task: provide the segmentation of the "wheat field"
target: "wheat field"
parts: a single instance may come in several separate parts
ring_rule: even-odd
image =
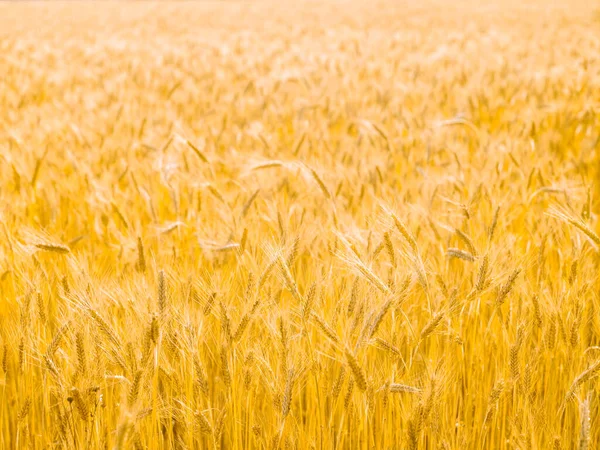
[[[0,3],[0,449],[600,449],[600,206],[600,14],[593,1],[428,1],[414,3],[379,0],[267,2],[110,3]]]

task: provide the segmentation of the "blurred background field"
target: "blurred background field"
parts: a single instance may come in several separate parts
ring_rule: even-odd
[[[596,449],[600,440],[600,318],[599,277],[600,18],[596,4],[587,1],[407,2],[353,0],[332,2],[0,2],[0,448],[244,449],[249,448]]]

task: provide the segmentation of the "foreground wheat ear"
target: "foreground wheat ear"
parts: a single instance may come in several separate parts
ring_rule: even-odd
[[[179,449],[440,449],[600,449],[600,51],[598,6],[590,1],[474,1],[397,3],[393,0],[326,2],[258,2],[120,3],[0,2],[0,449],[156,450]]]

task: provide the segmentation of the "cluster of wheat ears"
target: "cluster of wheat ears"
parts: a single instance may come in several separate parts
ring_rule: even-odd
[[[294,2],[108,3],[6,3],[0,5],[0,449],[595,449],[600,441],[600,241],[598,224],[600,121],[600,22],[591,2],[477,2],[311,1]]]

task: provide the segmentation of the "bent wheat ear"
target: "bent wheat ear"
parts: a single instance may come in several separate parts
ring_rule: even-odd
[[[310,167],[308,167],[309,170],[314,180],[316,181],[320,188],[323,193],[327,199],[331,200],[331,195],[329,191],[322,180],[314,169]]]
[[[597,247],[597,249],[600,248],[600,237],[593,231],[589,227],[586,223],[579,219],[577,219],[563,212],[562,212],[555,209],[548,212],[549,216],[562,220],[568,223],[583,232]]]
[[[404,224],[396,215],[392,213],[391,215],[397,230],[398,230],[401,235],[407,242],[414,253],[416,254],[418,253],[418,249],[416,241],[412,234],[408,230]]]
[[[475,291],[480,292],[485,288],[488,270],[488,266],[489,262],[487,254],[485,255],[482,260],[477,276],[475,287]]]
[[[387,253],[390,260],[391,265],[396,268],[396,263],[395,252],[393,244],[389,232],[385,232],[387,233],[384,233],[384,241]]]
[[[379,312],[375,317],[369,331],[369,338],[373,337],[377,332],[381,323],[390,309],[393,303],[393,300],[387,300]]]
[[[315,321],[325,336],[326,336],[334,342],[339,344],[339,340],[337,336],[335,331],[320,317],[315,313],[313,312],[311,316]]]
[[[477,252],[475,247],[470,237],[462,231],[459,229],[455,229],[455,233],[459,238],[467,247],[470,254],[474,256],[477,256]]]
[[[67,246],[62,244],[45,242],[46,243],[39,243],[33,244],[39,249],[51,252],[59,253],[63,254],[70,253],[70,248]]]
[[[476,261],[474,255],[466,251],[458,249],[459,248],[448,248],[447,253],[448,257],[456,258],[471,262],[472,262]]]
[[[211,435],[212,433],[212,427],[207,419],[202,412],[198,411],[196,411],[194,415],[196,419],[196,422],[197,426],[201,432],[202,433]]]
[[[498,305],[502,305],[508,295],[511,291],[513,287],[515,282],[521,271],[521,269],[515,269],[511,274],[507,280],[501,287],[498,293],[496,301]]]
[[[140,370],[138,370],[135,375],[130,388],[127,399],[130,407],[134,405],[138,398],[139,392],[141,385],[142,376],[143,372]]]
[[[444,313],[436,313],[434,316],[427,324],[423,329],[421,333],[421,340],[424,340],[428,338],[436,329],[440,323],[444,316]]]
[[[27,397],[17,415],[17,422],[21,422],[26,418],[30,411],[32,402],[31,401],[31,397]]]
[[[89,417],[89,409],[87,404],[78,389],[74,388],[71,391],[71,396],[73,399],[76,407],[79,413],[82,420],[87,421]]]
[[[241,319],[235,332],[232,339],[234,343],[235,342],[239,341],[241,338],[250,321],[250,317],[248,314],[244,314]]]
[[[575,396],[577,389],[583,384],[591,379],[597,377],[600,371],[600,360],[596,360],[590,367],[584,371],[578,376],[574,380],[565,397],[565,402],[571,401]]]
[[[316,283],[313,283],[305,294],[305,299],[302,310],[302,317],[305,322],[311,313],[314,302],[316,295]]]
[[[367,383],[365,374],[358,361],[354,355],[347,349],[345,352],[347,361],[350,368],[354,376],[355,381],[360,390],[364,392],[367,388]]]
[[[389,392],[394,393],[420,393],[421,389],[411,386],[402,384],[398,384],[394,383],[389,385]]]
[[[368,267],[361,261],[355,253],[349,252],[347,256],[341,256],[341,259],[348,263],[356,272],[356,274],[361,276],[374,286],[382,292],[388,294],[390,291],[389,287]]]

